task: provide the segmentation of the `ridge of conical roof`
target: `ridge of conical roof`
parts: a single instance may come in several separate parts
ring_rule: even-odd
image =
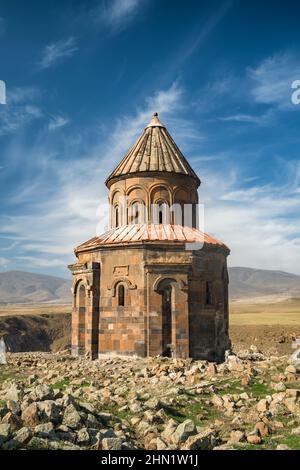
[[[182,153],[165,127],[158,118],[158,113],[154,113],[150,122],[146,127],[142,134],[107,179],[106,184],[111,180],[117,178],[131,175],[136,173],[151,172],[160,172],[180,174],[192,177],[200,184],[200,180]]]

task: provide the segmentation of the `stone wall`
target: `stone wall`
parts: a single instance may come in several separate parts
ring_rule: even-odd
[[[94,358],[100,353],[112,353],[143,356],[154,356],[163,354],[163,339],[162,297],[163,289],[168,285],[171,289],[171,347],[173,357],[191,357],[221,362],[225,351],[229,347],[228,326],[228,284],[226,256],[221,249],[203,249],[199,251],[188,251],[181,247],[145,244],[125,247],[104,247],[93,252],[79,254],[79,262],[71,267],[73,274],[73,295],[74,299],[72,325],[72,342],[74,355],[87,353]],[[84,316],[79,300],[80,285],[84,285],[86,296]],[[120,285],[124,287],[125,301],[123,306],[119,304]],[[210,305],[207,303],[207,281],[212,289]]]

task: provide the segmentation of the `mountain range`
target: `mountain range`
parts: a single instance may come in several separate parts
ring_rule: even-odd
[[[21,271],[8,271],[0,273],[0,304],[17,303],[39,303],[43,302],[60,303],[71,303],[71,281],[58,277]],[[278,297],[300,297],[300,276],[282,271],[266,270],[241,267],[233,267],[229,269],[229,277],[230,281],[229,288],[230,296],[231,300],[269,296]]]

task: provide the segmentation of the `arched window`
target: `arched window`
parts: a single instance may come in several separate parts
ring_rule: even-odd
[[[169,204],[164,201],[158,201],[154,203],[153,208],[153,213],[154,217],[153,217],[155,225],[156,224],[169,224],[170,222],[170,209]]]
[[[80,311],[85,311],[86,299],[86,293],[85,286],[82,284],[81,284],[78,291],[78,295],[79,299],[78,300],[78,306]]]
[[[125,305],[125,289],[123,284],[120,284],[118,287],[118,306],[120,306],[124,307]]]
[[[137,202],[132,205],[132,221],[134,224],[138,224],[139,222],[140,215],[139,210],[139,205]]]
[[[213,294],[212,283],[211,281],[207,281],[206,284],[206,298],[205,296],[206,301],[206,305],[213,305]]]
[[[161,204],[159,204],[158,211],[158,223],[161,224],[163,223],[163,205]]]
[[[119,227],[119,210],[118,205],[115,209],[115,226],[116,228]]]

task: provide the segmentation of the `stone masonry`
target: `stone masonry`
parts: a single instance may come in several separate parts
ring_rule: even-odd
[[[220,362],[224,359],[225,350],[231,347],[228,332],[228,276],[226,259],[230,251],[226,246],[198,229],[197,211],[199,179],[155,113],[141,136],[106,181],[109,192],[110,216],[110,229],[102,235],[91,239],[77,247],[74,251],[78,261],[69,267],[73,275],[72,348],[73,355],[87,355],[91,358],[97,358],[99,354],[112,353],[145,357],[157,355],[186,358],[190,357]]]

